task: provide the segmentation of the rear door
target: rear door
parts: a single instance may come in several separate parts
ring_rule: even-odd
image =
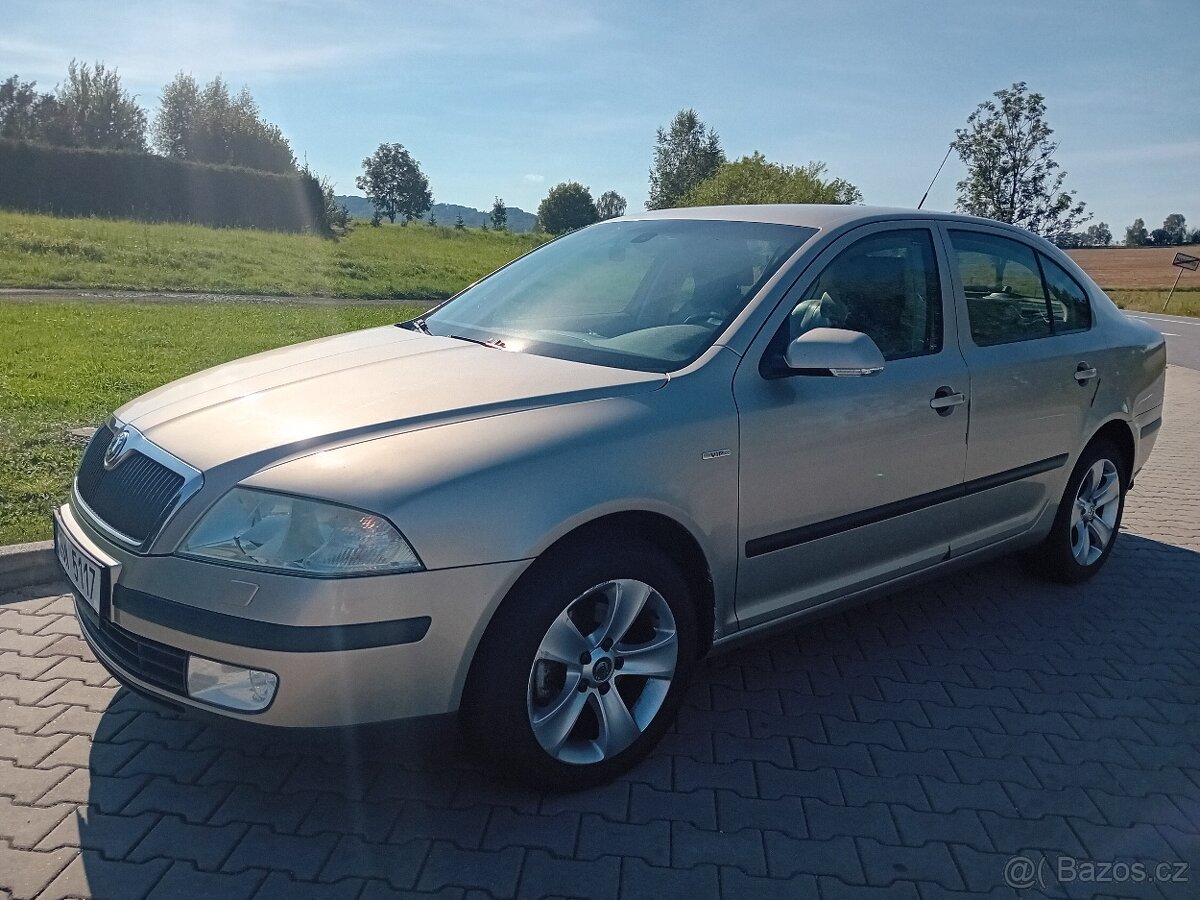
[[[935,234],[926,221],[878,224],[856,229],[826,250],[783,303],[752,346],[733,379],[740,429],[740,550],[737,591],[738,620],[742,628],[787,615],[944,560],[958,526],[957,503],[965,462],[967,369],[957,347],[948,274],[937,254]],[[885,370],[874,376],[842,377],[776,373],[760,365],[806,329],[838,326],[869,334],[885,355]],[[930,402],[951,394],[948,404]]]
[[[959,341],[970,372],[970,419],[963,507],[963,533],[954,543],[955,556],[1018,534],[1030,528],[1051,503],[1056,504],[1071,463],[1081,447],[1090,406],[1100,379],[1099,339],[1092,328],[1086,293],[1064,270],[1032,245],[1001,229],[946,224],[942,231],[952,266],[958,316]]]

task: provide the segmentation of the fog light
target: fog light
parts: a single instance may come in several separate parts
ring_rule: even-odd
[[[189,697],[231,710],[254,712],[263,710],[271,703],[278,685],[278,677],[274,673],[235,666],[192,655],[188,659],[187,686]]]

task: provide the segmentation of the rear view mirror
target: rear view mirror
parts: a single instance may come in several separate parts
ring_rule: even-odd
[[[795,374],[847,376],[864,376],[877,374],[883,370],[885,362],[882,353],[872,339],[864,333],[844,329],[820,327],[803,333],[789,344],[783,357],[787,367]]]

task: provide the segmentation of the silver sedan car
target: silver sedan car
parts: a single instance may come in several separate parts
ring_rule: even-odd
[[[841,206],[749,206],[649,212],[599,224],[561,238],[504,267],[418,319],[251,356],[169,384],[119,408],[85,449],[69,502],[55,513],[56,550],[77,592],[78,619],[95,655],[124,684],[171,704],[279,726],[334,726],[454,714],[488,764],[542,785],[579,786],[608,779],[646,755],[668,726],[699,658],[740,641],[998,554],[1025,548],[1049,576],[1075,582],[1096,575],[1114,548],[1124,500],[1161,427],[1166,348],[1159,332],[1126,317],[1069,258],[1041,238],[992,221],[941,214]]]

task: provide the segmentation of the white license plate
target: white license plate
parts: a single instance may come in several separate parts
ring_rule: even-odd
[[[101,612],[103,592],[107,583],[105,567],[97,562],[78,545],[67,530],[57,521],[54,533],[55,548],[60,562],[70,582],[99,616]]]

